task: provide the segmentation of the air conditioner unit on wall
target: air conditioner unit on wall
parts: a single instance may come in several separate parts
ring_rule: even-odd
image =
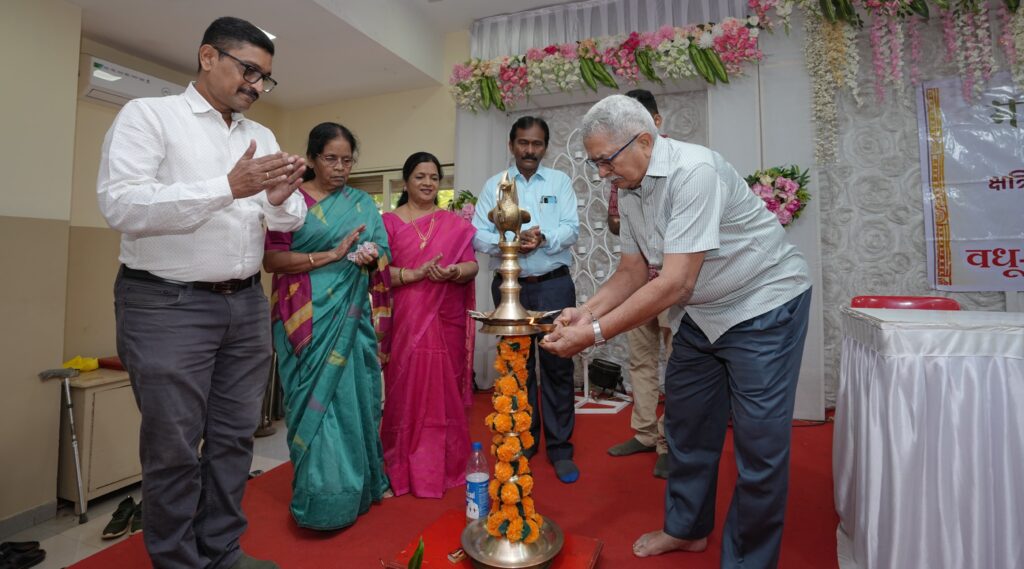
[[[112,63],[102,59],[83,54],[79,76],[80,92],[83,98],[101,101],[121,106],[133,99],[147,97],[156,97],[182,93],[186,88],[145,73]]]

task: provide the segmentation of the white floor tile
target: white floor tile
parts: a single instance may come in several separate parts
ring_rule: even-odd
[[[254,456],[274,459],[284,462],[289,460],[289,455],[287,443],[287,430],[284,421],[276,421],[272,424],[277,428],[275,434],[265,437],[256,438],[254,445]]]
[[[40,564],[35,566],[35,569],[61,569],[97,553],[99,549],[79,542],[74,539],[60,535],[56,535],[41,541],[40,546],[46,553],[46,559]]]

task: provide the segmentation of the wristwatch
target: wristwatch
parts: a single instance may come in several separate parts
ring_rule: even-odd
[[[603,345],[607,342],[602,333],[600,325],[598,319],[592,320],[592,325],[594,336],[594,347],[598,347]]]

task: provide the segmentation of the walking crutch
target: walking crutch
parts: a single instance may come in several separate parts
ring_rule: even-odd
[[[79,448],[74,419],[73,404],[70,389],[70,379],[79,375],[79,370],[71,368],[61,368],[42,371],[39,374],[40,379],[44,380],[58,377],[62,379],[63,399],[63,406],[66,408],[74,460],[78,500],[79,524],[85,523],[88,519],[86,512],[87,506],[83,489],[81,464]]]

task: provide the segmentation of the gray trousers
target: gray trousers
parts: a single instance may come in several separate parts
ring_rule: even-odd
[[[125,278],[119,275],[115,283],[115,305],[118,354],[127,369],[142,417],[140,447],[144,508],[143,539],[155,569],[219,569],[231,566],[240,556],[239,541],[248,524],[240,507],[252,458],[253,434],[257,425],[271,358],[269,311],[266,297],[258,284],[228,295],[183,286]]]
[[[723,532],[721,568],[768,569],[778,565],[788,489],[791,428],[795,394],[807,329],[811,293],[810,289],[778,308],[734,326],[712,344],[686,315],[673,339],[673,347],[666,371],[665,435],[668,444],[670,472],[666,493],[665,532],[674,537],[691,540],[706,537],[714,528],[718,469],[731,406],[738,477]]]

